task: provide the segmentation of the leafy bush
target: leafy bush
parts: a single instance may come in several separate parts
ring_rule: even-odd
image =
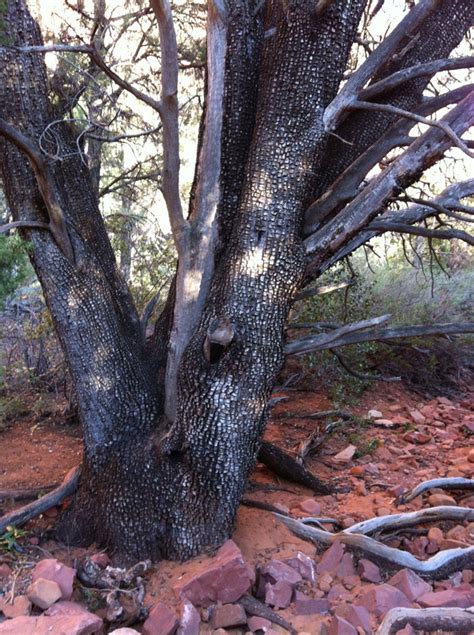
[[[17,236],[8,236],[0,235],[0,309],[3,309],[7,297],[17,289],[32,273],[32,269],[29,263],[24,242]]]

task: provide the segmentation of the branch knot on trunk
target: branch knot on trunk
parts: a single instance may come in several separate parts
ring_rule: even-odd
[[[218,362],[234,338],[235,332],[234,326],[229,318],[224,316],[212,320],[208,328],[203,348],[204,357],[209,363],[214,364]]]

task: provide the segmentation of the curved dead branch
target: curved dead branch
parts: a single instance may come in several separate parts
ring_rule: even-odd
[[[57,505],[74,492],[77,486],[80,474],[80,467],[76,466],[67,473],[62,484],[58,487],[44,496],[33,502],[18,509],[3,515],[0,519],[0,534],[4,533],[9,525],[19,527],[52,507]]]
[[[407,624],[418,631],[427,632],[436,631],[462,633],[470,633],[474,632],[474,607],[466,608],[444,607],[417,609],[397,607],[388,611],[382,623],[374,635],[391,635],[404,628]]]
[[[437,488],[444,489],[453,489],[474,490],[474,479],[470,479],[462,477],[448,477],[444,478],[441,478],[425,481],[406,493],[401,495],[396,502],[398,504],[405,504],[413,500],[420,495],[428,490]]]
[[[345,530],[337,533],[332,533],[325,530],[310,526],[300,521],[278,514],[274,515],[296,535],[317,545],[322,544],[329,545],[337,541],[344,545],[351,550],[364,555],[377,562],[387,570],[397,570],[403,568],[411,569],[420,576],[429,579],[442,579],[457,571],[474,566],[474,546],[465,548],[449,549],[440,552],[425,561],[421,561],[410,553],[387,546],[368,536],[359,533],[355,534],[349,533]]]

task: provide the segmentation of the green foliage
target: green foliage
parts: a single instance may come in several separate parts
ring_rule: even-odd
[[[8,427],[9,421],[16,417],[26,413],[26,409],[25,405],[21,399],[17,397],[7,397],[0,397],[0,432],[5,431]]]
[[[18,541],[26,536],[27,532],[21,529],[19,529],[10,525],[6,527],[6,532],[0,536],[0,551],[21,551],[22,549]]]
[[[27,250],[24,242],[17,236],[6,236],[0,235],[0,309],[3,308],[6,298],[18,288],[32,273],[32,269],[27,256]]]

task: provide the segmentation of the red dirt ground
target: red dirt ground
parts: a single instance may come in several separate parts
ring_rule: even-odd
[[[306,465],[321,479],[338,487],[339,494],[314,497],[321,505],[321,515],[337,518],[344,526],[378,515],[419,509],[427,504],[421,496],[409,504],[395,507],[395,497],[404,485],[407,489],[431,478],[449,476],[474,477],[474,392],[464,394],[452,401],[443,398],[423,400],[400,385],[379,383],[364,393],[358,404],[346,409],[366,421],[343,423],[325,441],[317,454],[307,460]],[[63,426],[56,419],[46,420],[37,426],[30,415],[14,422],[9,429],[1,434],[0,489],[31,487],[59,483],[70,468],[80,463],[82,445],[78,426]],[[256,564],[300,551],[314,556],[314,546],[295,537],[268,511],[240,506],[233,538],[249,562]],[[332,408],[326,395],[308,391],[281,390],[276,396],[287,397],[287,401],[280,401],[273,410],[266,438],[296,456],[299,447],[318,426],[322,429],[333,417],[319,422],[306,417],[313,413]],[[247,497],[288,508],[293,516],[305,516],[297,504],[313,496],[312,491],[287,482],[281,482],[262,465],[258,465],[251,479],[259,485],[271,484],[285,488],[270,491],[257,488],[248,489]],[[25,542],[28,561],[51,554],[67,563],[83,554],[84,550],[66,548],[50,539],[57,510],[53,510],[26,526],[33,544]],[[162,562],[148,575],[146,604],[153,604],[158,599],[171,607],[177,603],[171,587],[194,564]],[[388,419],[398,421],[397,427],[385,428],[367,421],[367,411],[377,409]],[[338,466],[332,457],[351,444],[357,447],[359,457]],[[458,503],[474,507],[474,495],[460,492],[454,495]],[[474,523],[465,523],[467,540],[474,544]],[[11,555],[0,552],[0,561],[12,561]],[[293,619],[290,608],[281,615]],[[406,547],[406,540],[401,536],[397,544]],[[12,507],[5,502],[3,512]]]

